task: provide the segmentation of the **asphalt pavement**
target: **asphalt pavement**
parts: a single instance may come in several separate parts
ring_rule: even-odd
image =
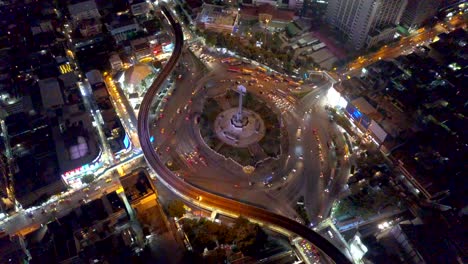
[[[151,142],[149,133],[150,127],[149,115],[152,102],[165,80],[170,74],[174,68],[182,52],[183,40],[182,30],[180,24],[173,18],[171,14],[163,4],[161,8],[165,16],[170,22],[174,29],[175,43],[174,52],[164,68],[148,90],[144,98],[140,108],[138,123],[138,132],[144,154],[147,161],[151,167],[155,170],[159,180],[188,201],[203,203],[204,206],[237,213],[261,221],[280,227],[282,230],[296,234],[301,236],[313,243],[324,252],[338,263],[349,263],[349,260],[337,249],[332,244],[315,232],[291,219],[256,207],[217,195],[198,189],[182,180],[173,174],[169,170],[160,159]]]

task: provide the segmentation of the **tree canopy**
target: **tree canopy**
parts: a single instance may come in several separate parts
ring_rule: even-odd
[[[169,216],[174,217],[178,217],[178,218],[182,217],[185,213],[184,203],[182,201],[178,200],[172,200],[168,205],[168,212]]]

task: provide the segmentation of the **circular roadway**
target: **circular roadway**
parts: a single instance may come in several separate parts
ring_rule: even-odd
[[[174,175],[164,164],[159,157],[152,145],[150,138],[150,129],[149,118],[150,108],[158,91],[165,80],[173,70],[181,54],[183,45],[183,35],[181,27],[164,4],[161,4],[161,10],[173,27],[175,39],[175,47],[170,59],[146,93],[140,108],[138,122],[138,133],[144,155],[148,163],[156,173],[159,180],[177,194],[186,200],[196,202],[199,197],[203,197],[203,204],[208,207],[223,211],[244,215],[255,220],[271,225],[304,238],[314,245],[337,263],[351,263],[347,257],[339,250],[323,237],[306,227],[289,218],[268,211],[261,208],[243,203],[199,189],[187,183]]]

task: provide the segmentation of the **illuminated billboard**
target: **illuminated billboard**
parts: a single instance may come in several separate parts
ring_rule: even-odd
[[[172,52],[174,48],[174,44],[172,43],[163,43],[162,46],[162,50],[164,53],[168,53]]]
[[[334,107],[338,107],[345,108],[348,104],[348,103],[345,98],[343,98],[339,92],[333,87],[332,87],[328,90],[327,95],[327,100],[328,104]]]
[[[346,106],[346,110],[355,122],[361,125],[365,128],[367,129],[370,125],[371,121],[371,119],[369,118],[358,109],[358,108],[351,104],[349,104]]]

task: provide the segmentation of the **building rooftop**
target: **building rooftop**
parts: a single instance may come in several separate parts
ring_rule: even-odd
[[[253,7],[254,6],[242,6],[241,8],[240,15],[243,16],[253,16],[257,17],[261,14],[267,14],[272,16],[272,20],[274,21],[289,22],[293,21],[294,17],[294,13],[293,11],[278,9],[275,7],[269,4],[261,4],[261,5]]]
[[[95,1],[91,0],[87,1],[85,1],[74,4],[68,6],[68,9],[70,13],[72,16],[76,16],[82,13],[87,12],[90,10],[95,9],[97,9],[97,5],[96,5]]]
[[[137,86],[135,85],[140,85],[142,81],[143,80],[149,75],[153,72],[150,66],[146,64],[142,63],[139,63],[129,68],[125,71],[124,79],[125,85],[132,85]]]
[[[49,78],[47,79],[41,80],[39,81],[39,85],[43,106],[45,108],[52,108],[60,106],[62,106],[64,103],[62,92],[59,84],[56,78]]]
[[[238,15],[237,9],[231,8],[226,8],[222,6],[212,5],[208,4],[204,4],[202,10],[198,16],[197,20],[201,23],[212,24],[216,24],[230,26],[234,26]]]

